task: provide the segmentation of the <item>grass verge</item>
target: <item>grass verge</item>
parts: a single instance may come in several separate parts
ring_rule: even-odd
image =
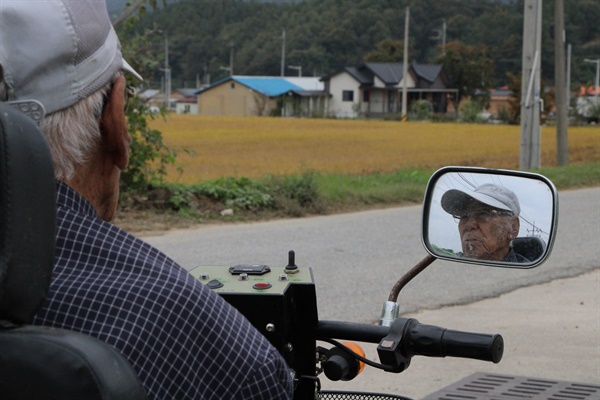
[[[344,212],[371,208],[417,204],[422,201],[428,179],[434,171],[423,169],[406,169],[391,173],[379,173],[360,175],[318,173],[310,170],[297,174],[282,176],[270,176],[260,179],[238,178],[221,178],[195,185],[177,184],[164,184],[151,187],[144,195],[126,194],[122,199],[116,224],[130,231],[148,231],[165,230],[208,222],[239,222]],[[549,178],[559,190],[600,185],[600,163],[579,163],[566,166],[544,168],[534,171]]]
[[[551,180],[559,190],[596,186],[600,185],[600,163],[593,163],[581,163],[557,167],[548,167],[540,169],[541,170],[532,171],[543,175]]]

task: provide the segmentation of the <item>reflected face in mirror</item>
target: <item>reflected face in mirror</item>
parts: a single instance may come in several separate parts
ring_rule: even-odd
[[[481,205],[475,205],[474,208],[459,216],[454,217],[458,220],[458,228],[460,235],[462,249],[464,256],[472,258],[489,260],[502,261],[512,257],[510,243],[517,236],[519,229],[519,219],[511,212],[495,209]]]
[[[511,246],[511,242],[517,235],[519,231],[519,220],[520,206],[519,201],[514,192],[502,185],[486,183],[469,192],[453,189],[449,190],[442,196],[441,203],[443,209],[457,220],[462,248],[462,256],[471,258],[495,261],[513,261],[518,258]],[[530,261],[523,257],[522,263]]]
[[[430,181],[426,194],[423,225],[423,242],[430,252],[440,258],[471,263],[528,268],[538,265],[546,259],[555,234],[557,192],[552,183],[539,175],[517,171],[507,171],[487,170],[465,167],[450,167],[436,172]]]

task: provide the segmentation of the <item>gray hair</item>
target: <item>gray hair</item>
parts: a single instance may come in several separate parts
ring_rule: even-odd
[[[99,90],[71,106],[48,115],[40,122],[40,127],[48,143],[52,156],[55,174],[55,178],[59,180],[68,180],[72,178],[77,168],[84,165],[90,158],[94,150],[101,140],[100,121],[106,95],[110,90],[115,79],[123,73],[118,72],[109,83]],[[9,99],[10,89],[4,81],[0,67],[0,100],[5,101]]]

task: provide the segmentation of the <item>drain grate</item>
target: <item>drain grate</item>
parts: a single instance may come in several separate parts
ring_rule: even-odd
[[[423,400],[520,400],[528,399],[543,400],[600,400],[600,385],[587,384],[505,375],[498,375],[478,372],[463,379],[424,398]]]

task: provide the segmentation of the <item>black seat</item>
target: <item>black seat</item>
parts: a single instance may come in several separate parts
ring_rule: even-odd
[[[86,335],[66,330],[28,325],[43,303],[49,287],[54,254],[55,220],[55,186],[50,155],[46,142],[34,122],[8,104],[0,103],[0,398],[4,400],[21,399],[58,399],[62,400],[77,399],[129,400],[146,399],[146,394],[136,374],[122,355],[113,347]]]
[[[516,253],[520,254],[532,262],[538,260],[545,253],[546,245],[543,240],[537,237],[531,236],[526,237],[518,237],[513,240],[511,244]]]

